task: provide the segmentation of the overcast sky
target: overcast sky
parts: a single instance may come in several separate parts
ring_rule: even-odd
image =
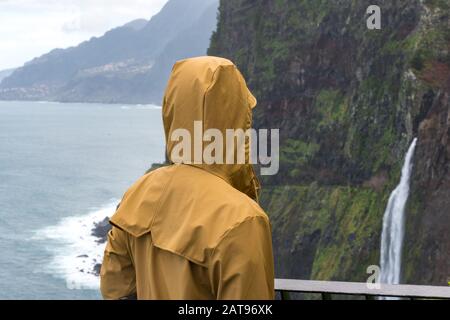
[[[26,62],[55,48],[64,48],[75,45],[94,36],[100,36],[110,29],[124,24],[132,20],[140,18],[148,19],[160,10],[167,0],[0,0],[0,70],[21,66]]]

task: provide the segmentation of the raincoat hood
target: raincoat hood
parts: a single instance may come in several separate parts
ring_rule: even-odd
[[[178,162],[172,159],[172,152],[175,146],[180,141],[172,141],[171,136],[176,129],[186,129],[194,138],[194,121],[202,121],[202,135],[209,129],[218,129],[224,138],[224,147],[225,145],[226,129],[243,130],[251,129],[252,123],[252,110],[256,105],[256,100],[248,88],[243,77],[237,68],[231,61],[223,58],[206,56],[178,61],[174,66],[166,89],[163,104],[163,118],[166,140],[166,147],[167,157],[171,163]],[[225,164],[225,151],[223,164],[193,163],[187,163],[206,170],[220,177],[229,183],[235,188],[246,194],[253,199],[257,200],[260,187],[258,180],[250,163],[250,141],[246,138],[245,145],[245,164]],[[195,141],[191,142],[191,159],[194,160],[194,147]],[[203,147],[207,146],[210,142],[201,141]],[[238,154],[236,142],[234,148],[234,155]]]

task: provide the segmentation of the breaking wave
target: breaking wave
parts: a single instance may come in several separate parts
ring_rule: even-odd
[[[92,231],[97,223],[102,221],[113,214],[119,201],[115,199],[103,206],[98,208],[94,208],[86,215],[68,217],[64,218],[56,225],[46,227],[37,231],[32,240],[38,240],[45,241],[48,249],[53,257],[49,264],[44,271],[65,280],[69,289],[99,289],[99,276],[94,272],[95,266],[101,263],[105,244],[100,242],[98,237],[92,235]]]

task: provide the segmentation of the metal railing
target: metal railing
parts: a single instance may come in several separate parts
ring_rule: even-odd
[[[392,297],[414,299],[450,299],[450,287],[438,286],[406,285],[395,285],[379,284],[379,288],[370,288],[368,283],[328,281],[296,280],[284,279],[275,279],[275,288],[277,292],[280,292],[282,300],[289,300],[291,297],[290,293],[309,293],[320,294],[323,300],[331,300],[334,295],[338,295],[361,296],[368,300],[372,300],[378,297]]]

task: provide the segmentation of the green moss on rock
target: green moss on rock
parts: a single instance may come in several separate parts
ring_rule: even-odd
[[[273,234],[277,272],[279,276],[295,275],[300,278],[323,280],[327,279],[365,281],[367,279],[366,268],[370,265],[377,265],[379,261],[378,249],[380,242],[381,221],[388,192],[377,192],[369,188],[342,186],[331,187],[318,185],[314,183],[310,185],[298,186],[271,187],[264,189],[262,196],[263,201],[262,205],[269,213],[273,227],[277,232]]]

